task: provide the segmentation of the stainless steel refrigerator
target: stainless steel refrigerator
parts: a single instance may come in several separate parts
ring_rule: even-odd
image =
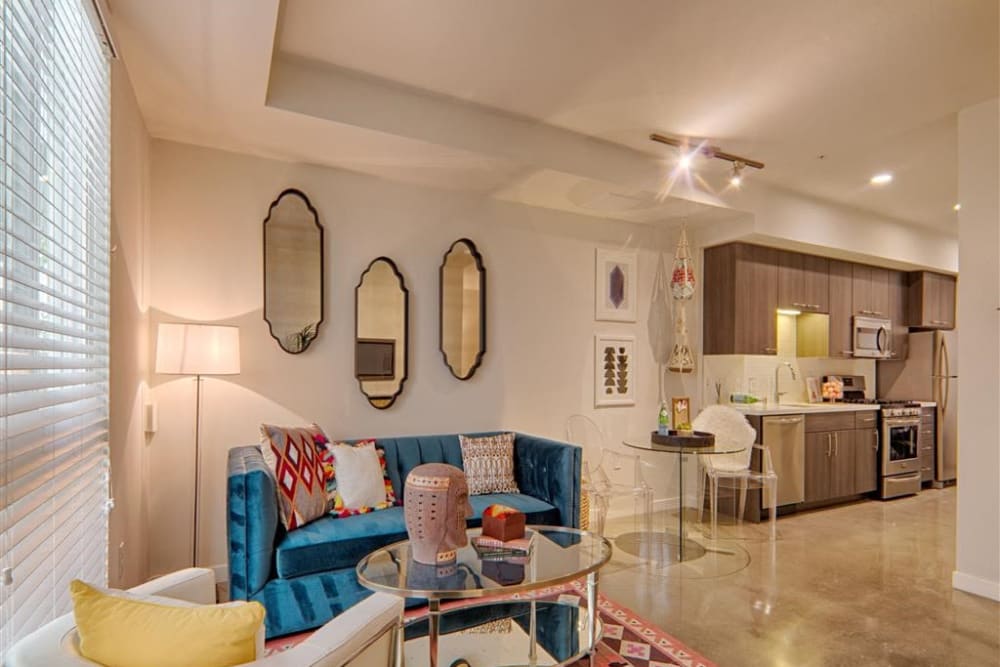
[[[877,370],[877,394],[879,398],[937,402],[937,437],[935,463],[935,482],[946,482],[955,480],[957,475],[957,449],[958,445],[957,420],[959,377],[957,362],[957,331],[929,331],[909,334],[909,354],[904,362],[879,362]]]

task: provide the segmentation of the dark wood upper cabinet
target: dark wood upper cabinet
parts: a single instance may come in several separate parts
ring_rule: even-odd
[[[779,251],[771,248],[738,243],[705,249],[704,270],[704,292],[705,298],[703,332],[704,354],[777,354],[776,327],[778,256]]]
[[[868,317],[889,318],[889,270],[881,268],[858,264],[854,264],[853,269],[852,298],[853,304],[852,311],[854,315]]]
[[[778,306],[782,308],[794,309],[805,312],[829,313],[829,259],[792,252],[779,251],[778,286]]]
[[[907,325],[927,329],[953,329],[955,325],[955,303],[956,277],[926,271],[909,273],[909,296]]]
[[[852,304],[853,276],[853,267],[851,263],[837,260],[829,260],[829,356],[834,357],[853,357],[852,322],[853,308]]]
[[[905,360],[908,356],[908,348],[909,334],[907,326],[908,310],[908,274],[898,271],[889,271],[889,318],[892,322],[891,359]]]

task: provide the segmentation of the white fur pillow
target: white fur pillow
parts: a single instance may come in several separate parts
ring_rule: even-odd
[[[327,447],[335,459],[337,490],[341,497],[345,508],[374,507],[386,501],[386,490],[381,465],[373,442],[361,446],[339,445],[331,445]]]

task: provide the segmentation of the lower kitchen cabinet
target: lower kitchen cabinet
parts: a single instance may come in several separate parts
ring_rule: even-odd
[[[843,430],[806,433],[805,471],[805,502],[817,502],[871,492],[877,488],[877,438],[875,429]]]
[[[854,434],[855,488],[854,493],[862,494],[877,491],[878,481],[878,432],[875,428],[855,430]]]
[[[934,481],[935,475],[936,431],[936,408],[923,408],[921,412],[921,422],[918,434],[918,449],[921,459],[921,482]]]

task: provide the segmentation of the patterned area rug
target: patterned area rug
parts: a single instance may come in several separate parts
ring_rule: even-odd
[[[707,659],[641,616],[601,595],[598,602],[600,616],[604,629],[593,664],[585,658],[576,663],[581,667],[592,664],[601,667],[716,667],[715,663]],[[540,590],[533,597],[539,600],[565,600],[569,597],[574,597],[584,605],[585,591],[580,581],[562,586]],[[266,646],[266,656],[290,649],[308,637],[310,632],[269,640]],[[475,601],[459,601],[444,605],[444,609],[454,609],[470,603],[483,603],[483,598]],[[418,608],[408,611],[406,615],[409,619],[421,617],[426,611]],[[528,595],[516,595],[498,599],[530,599]]]

